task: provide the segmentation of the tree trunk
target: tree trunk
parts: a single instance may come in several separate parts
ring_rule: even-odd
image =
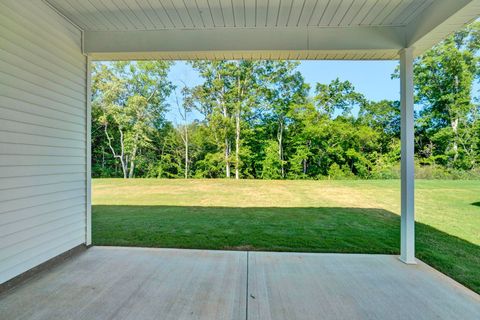
[[[185,125],[185,179],[188,179],[188,174],[189,166],[188,168],[189,154],[188,135],[188,128],[186,124]]]
[[[225,166],[226,177],[230,179],[230,142],[228,136],[228,131],[226,128],[225,133],[225,138],[224,142],[225,144],[224,148]],[[225,86],[223,86],[222,89],[221,94],[222,92],[221,97],[218,101],[219,105],[221,106],[224,119],[226,122],[228,119],[228,112],[227,107],[226,107],[224,98],[225,96]],[[218,75],[218,79],[220,80],[222,76]]]
[[[138,142],[138,133],[136,133],[135,136],[134,143],[134,147],[131,158],[130,162],[130,166],[129,171],[128,178],[133,178],[135,166],[136,155],[138,147],[137,148]]]
[[[235,171],[235,177],[238,181],[239,177],[240,157],[240,149],[241,127],[241,117],[242,107],[243,95],[244,91],[242,87],[242,83],[239,77],[237,77],[238,100],[237,104],[236,117],[236,131],[235,144],[236,148]]]
[[[459,120],[460,119],[456,118],[451,121],[451,126],[454,134],[453,147],[454,153],[454,157],[453,161],[456,162],[458,158],[458,128]]]
[[[105,169],[105,149],[103,145],[102,148],[102,169]]]
[[[229,143],[228,138],[225,138],[225,161],[226,177],[229,178],[230,178],[230,164],[229,155],[230,157]]]
[[[131,160],[130,163],[130,165],[128,177],[129,179],[133,178],[134,169],[135,165],[134,160]]]
[[[123,178],[126,179],[127,179],[127,170],[126,165],[123,159],[121,157],[120,159],[121,161],[121,165],[123,174]]]
[[[123,131],[119,127],[120,137],[121,149],[121,153],[119,157],[121,161],[124,179],[127,179],[127,175],[128,159],[124,159],[125,156],[124,151],[125,150],[124,147],[123,135]]]
[[[239,166],[240,162],[239,158],[240,148],[240,130],[241,132],[240,123],[240,110],[238,110],[236,114],[236,139],[235,144],[236,150],[235,169],[235,179],[239,180]]]
[[[459,119],[457,115],[455,117],[451,117],[451,125],[454,135],[453,147],[454,153],[454,157],[453,161],[456,162],[458,158],[458,129]],[[455,93],[459,93],[459,80],[458,75],[455,75]],[[456,101],[452,101],[453,104]]]
[[[108,133],[108,126],[107,122],[104,126],[104,131],[107,138],[108,143],[110,150],[111,150],[114,157],[120,159],[123,174],[123,178],[126,179],[127,177],[127,168],[128,164],[126,162],[124,158],[124,147],[123,136],[123,132],[120,127],[118,128],[120,135],[121,150],[121,154],[117,155],[114,148],[113,147],[112,143],[112,139]]]
[[[277,134],[277,138],[279,147],[278,153],[281,167],[281,177],[284,178],[285,176],[284,164],[283,146],[283,134],[284,128],[283,119],[280,119],[279,121],[279,125]]]
[[[226,130],[225,135],[225,159],[226,177],[229,178],[230,178],[230,142],[228,138],[228,133]],[[227,109],[224,103],[223,104],[223,113],[224,119],[227,119],[228,117]]]

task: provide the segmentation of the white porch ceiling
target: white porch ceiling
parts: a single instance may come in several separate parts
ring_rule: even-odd
[[[83,29],[91,31],[99,31],[114,30],[118,31],[133,30],[150,30],[188,28],[262,27],[293,27],[342,26],[403,26],[420,14],[422,10],[429,6],[435,0],[346,0],[328,1],[306,0],[243,0],[239,1],[227,0],[170,0],[166,1],[158,0],[85,0],[81,1],[65,0],[50,0],[48,1]]]
[[[416,54],[420,54],[449,34],[480,15],[480,0],[167,0],[44,0],[52,7],[84,31],[85,46],[83,50],[95,59],[232,59],[236,58],[311,59],[397,59],[399,50],[404,47],[414,45]]]

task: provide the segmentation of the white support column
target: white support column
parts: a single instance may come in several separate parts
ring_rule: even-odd
[[[400,72],[401,94],[401,251],[400,260],[407,264],[415,264],[415,232],[414,209],[414,94],[413,71],[413,48],[406,48],[400,51]]]
[[[85,244],[89,247],[92,243],[92,230],[91,226],[92,222],[91,215],[91,152],[91,62],[90,57],[86,56],[86,115],[85,117],[86,121],[85,125],[86,131],[86,194],[86,231]]]

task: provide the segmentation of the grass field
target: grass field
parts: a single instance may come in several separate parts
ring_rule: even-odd
[[[160,247],[321,252],[376,253],[399,254],[400,201],[399,192],[400,182],[395,180],[375,181],[304,181],[226,180],[131,180],[101,179],[93,181],[93,241],[95,245],[114,245]],[[435,181],[417,180],[416,185],[416,235],[417,257],[480,293],[480,181]]]

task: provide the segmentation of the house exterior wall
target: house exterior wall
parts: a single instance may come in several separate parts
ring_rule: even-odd
[[[22,1],[14,0],[1,0],[0,5],[0,284],[86,241],[86,192],[87,188],[86,141],[86,109],[86,59],[81,50],[82,36],[80,31],[41,0]]]

